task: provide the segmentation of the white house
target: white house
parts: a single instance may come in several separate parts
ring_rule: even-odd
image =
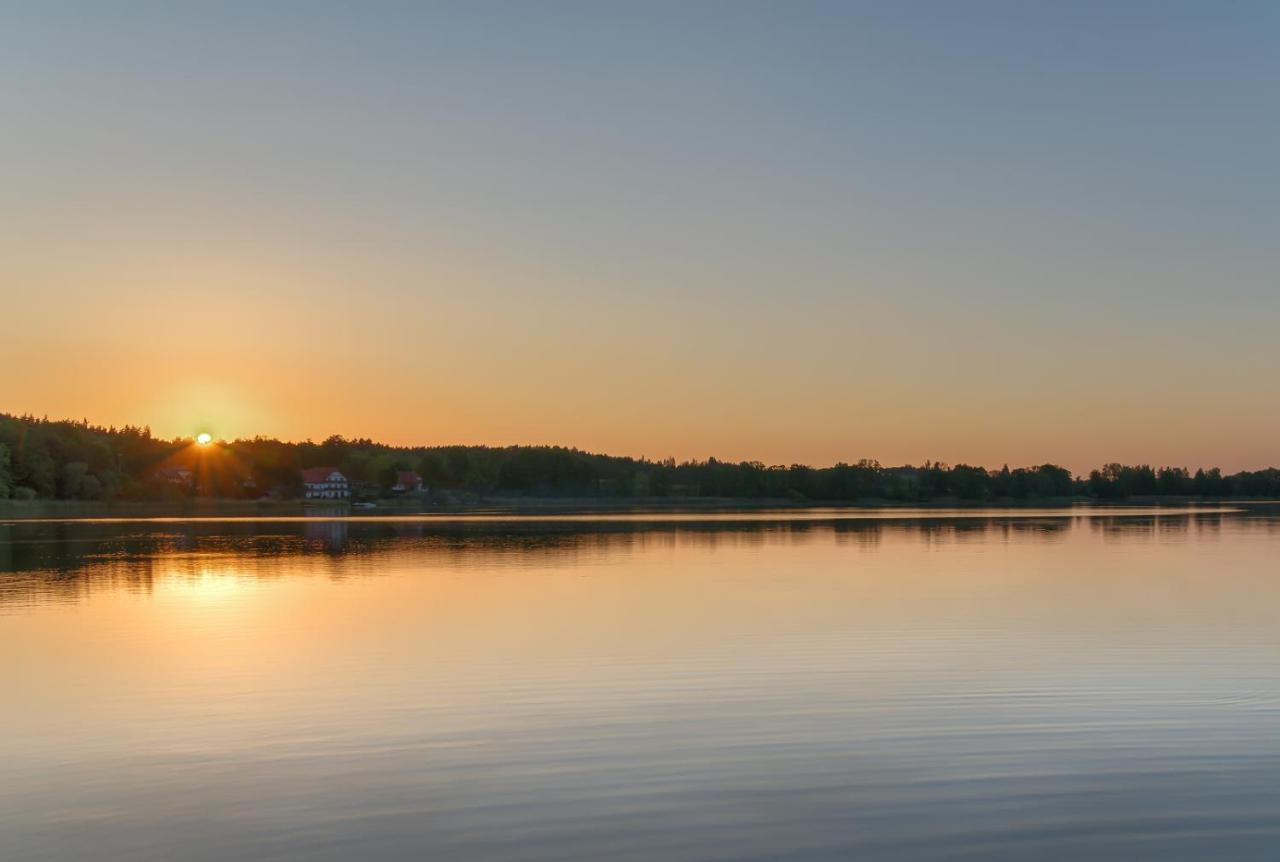
[[[343,473],[332,467],[318,467],[302,470],[302,476],[304,488],[304,498],[309,499],[348,499],[350,495],[350,483]]]

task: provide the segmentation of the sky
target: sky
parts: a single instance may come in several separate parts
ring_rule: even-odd
[[[496,3],[0,3],[0,309],[0,411],[150,425],[157,434],[321,438],[336,433],[402,444],[561,444],[622,455],[823,464],[874,457],[882,462],[1061,463],[1079,471],[1112,460],[1250,469],[1280,463],[1278,231],[1280,227],[1280,5],[1266,2]]]

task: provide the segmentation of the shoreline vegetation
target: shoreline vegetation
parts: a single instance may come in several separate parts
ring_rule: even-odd
[[[913,502],[868,499],[838,502],[727,498],[652,498],[648,499],[485,497],[469,501],[418,501],[382,500],[367,509],[344,502],[290,500],[197,498],[170,501],[0,500],[0,522],[35,520],[187,519],[311,517],[322,520],[328,518],[448,516],[547,517],[610,515],[756,515],[772,513],[866,510],[870,512],[901,510],[904,517],[922,517],[964,510],[1055,510],[1113,508],[1140,510],[1167,508],[1172,513],[1202,511],[1202,507],[1280,504],[1280,498],[1217,499],[1155,496],[1106,501],[1080,497],[974,501],[947,499]]]
[[[160,439],[143,426],[106,427],[82,422],[0,414],[0,514],[20,516],[46,511],[70,514],[125,511],[305,514],[347,503],[302,500],[302,470],[323,466],[340,470],[350,481],[352,504],[389,512],[538,513],[751,510],[826,507],[888,507],[1057,506],[1096,503],[1178,505],[1206,501],[1280,499],[1280,471],[1274,468],[1224,475],[1220,470],[1109,464],[1080,477],[1055,464],[999,469],[928,462],[919,466],[886,466],[867,460],[824,467],[747,462],[651,460],[602,455],[559,446],[457,446],[397,447],[335,436],[320,442],[285,442],[264,437],[198,445],[192,438]],[[412,470],[422,479],[423,491],[396,491],[397,476]]]

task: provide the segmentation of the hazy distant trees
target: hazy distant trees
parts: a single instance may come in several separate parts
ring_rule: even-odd
[[[12,478],[9,448],[4,442],[0,442],[0,499],[4,499],[10,497],[12,486]]]
[[[433,492],[547,497],[676,498],[753,498],[819,502],[886,501],[961,501],[986,502],[1080,498],[1122,500],[1149,497],[1280,497],[1280,469],[1223,475],[1222,471],[1110,463],[1078,479],[1062,466],[1049,464],[1011,469],[927,462],[921,466],[884,466],[870,459],[820,468],[752,462],[650,460],[606,456],[553,446],[483,447],[479,446],[395,447],[333,435],[321,442],[289,443],[262,437],[198,448],[186,440],[160,440],[144,427],[104,428],[82,423],[0,415],[0,498],[127,499],[177,499],[192,496],[297,498],[301,494],[301,469],[329,465],[342,470],[363,496],[387,494],[400,470],[415,470]]]
[[[1007,498],[1017,500],[1072,496],[1080,493],[1070,472],[1061,466],[1046,464],[1036,467],[1011,470],[1006,464],[1000,471],[990,474],[990,489],[992,498]]]
[[[1184,496],[1193,493],[1192,479],[1187,468],[1162,467],[1156,474],[1156,486],[1159,494],[1164,495]]]

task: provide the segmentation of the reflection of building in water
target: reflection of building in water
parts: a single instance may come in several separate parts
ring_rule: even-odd
[[[1223,521],[1223,515],[1220,513],[1198,513],[1194,517],[1197,533],[1204,535],[1216,536],[1221,532]]]
[[[305,536],[309,543],[321,543],[326,551],[334,553],[339,553],[345,550],[349,539],[349,526],[346,520],[308,520],[305,525]]]
[[[173,550],[188,552],[196,550],[197,546],[197,533],[193,524],[186,524],[177,526],[171,538],[172,545],[171,546]]]
[[[565,520],[403,517],[345,519],[345,505],[328,506],[334,517],[253,521],[239,519],[128,523],[93,521],[16,521],[0,524],[0,610],[7,605],[81,600],[96,588],[147,592],[155,579],[230,570],[244,576],[269,577],[311,573],[347,576],[381,574],[397,569],[386,560],[399,556],[406,565],[511,567],[522,570],[593,565],[647,552],[755,550],[770,547],[823,545],[874,552],[882,546],[948,546],[981,542],[1057,544],[1069,535],[1100,541],[1224,541],[1239,534],[1280,535],[1280,508],[1259,506],[1229,513],[1182,511],[1086,516],[1077,511],[1017,517],[996,514],[980,517],[913,516],[819,517],[803,520],[761,517],[736,520]]]

